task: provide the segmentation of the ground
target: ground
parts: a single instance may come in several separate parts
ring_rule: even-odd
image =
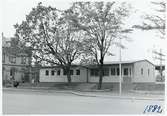
[[[40,92],[42,91],[34,92],[30,90],[28,91],[18,90],[20,91],[8,91],[4,90],[3,93],[3,113],[6,114],[142,114],[144,110],[147,105],[158,105],[162,107],[163,110],[164,105],[164,101],[158,100],[147,100],[127,99],[121,99],[117,98],[113,99],[113,98],[98,97],[80,96],[73,94],[67,93],[47,92]]]

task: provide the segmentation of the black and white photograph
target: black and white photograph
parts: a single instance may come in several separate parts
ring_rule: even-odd
[[[165,99],[165,66],[167,51],[167,44],[165,32],[166,28],[166,0],[89,0],[85,1],[79,0],[1,0],[0,6],[1,10],[1,17],[0,15],[1,25],[1,69],[2,115],[48,115],[52,114],[57,115],[63,114],[72,115],[76,114],[83,115],[103,115],[107,114],[114,115],[165,115]]]

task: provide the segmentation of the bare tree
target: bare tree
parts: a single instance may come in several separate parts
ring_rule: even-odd
[[[46,7],[39,3],[37,7],[32,9],[32,10],[26,17],[26,21],[23,21],[20,25],[18,24],[15,25],[16,32],[16,36],[24,43],[27,45],[31,46],[33,49],[33,56],[39,61],[48,63],[54,65],[60,66],[66,71],[67,75],[68,82],[71,83],[70,69],[72,64],[75,60],[79,59],[80,53],[81,55],[80,48],[82,47],[81,42],[81,38],[82,32],[80,32],[76,30],[72,26],[66,16],[67,13],[68,15],[68,12],[60,11],[55,8],[50,7]]]
[[[165,32],[165,18],[166,4],[163,0],[162,2],[150,2],[157,7],[160,7],[154,11],[158,12],[154,15],[152,15],[148,14],[144,16],[144,19],[143,24],[139,25],[134,25],[133,27],[138,29],[147,30],[158,30],[159,34],[160,32],[160,37],[163,38],[164,38]]]
[[[100,2],[75,2],[69,10],[69,12],[71,12],[69,16],[72,21],[73,21],[73,25],[79,29],[85,31],[85,38],[83,43],[86,56],[87,57],[91,59],[92,56],[94,60],[93,62],[95,61],[99,68],[99,84],[98,89],[101,89],[103,76],[103,69],[104,59],[106,55],[112,55],[112,51],[111,53],[110,48],[112,46],[113,42],[114,39],[119,38],[125,37],[125,34],[123,37],[123,33],[127,33],[131,31],[130,29],[125,29],[123,28],[124,22],[123,24],[124,18],[129,16],[129,10],[126,4],[124,3],[123,2],[121,6],[116,7],[114,6],[115,2],[106,2],[108,3]]]

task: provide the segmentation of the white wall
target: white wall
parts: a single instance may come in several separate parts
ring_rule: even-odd
[[[55,71],[55,75],[53,76],[52,77],[51,72],[53,69],[51,68],[43,68],[41,69],[40,70],[40,82],[68,82],[67,77],[67,75],[63,75],[63,69],[59,69],[61,70],[61,74],[59,75],[57,75],[57,71]],[[78,67],[76,68],[72,68],[73,72],[73,75],[71,75],[71,81],[74,82],[86,82],[86,68]],[[80,75],[76,75],[76,70],[79,69],[80,71]],[[47,70],[49,71],[49,75],[47,76],[45,75],[45,71]]]
[[[134,78],[133,82],[137,82],[135,83],[140,82],[144,82],[142,83],[147,82],[155,82],[155,69],[154,65],[153,65],[150,63],[146,61],[141,61],[134,63]],[[141,68],[143,68],[143,76],[141,73]],[[148,76],[148,68],[150,71]]]
[[[122,67],[122,74],[124,79],[126,78],[130,78],[130,82],[134,82],[138,83],[143,82],[155,82],[154,70],[154,65],[148,62],[143,60],[143,61],[136,62],[132,64],[123,64]],[[67,76],[65,75],[63,75],[63,71],[61,68],[61,72],[60,76],[57,76],[57,72],[56,71],[54,76],[51,75],[51,72],[52,68],[43,68],[41,69],[40,70],[40,82],[67,82]],[[71,75],[72,82],[87,82],[87,69],[82,67],[75,67],[77,68],[72,68],[74,71],[74,75]],[[109,69],[109,76],[105,76],[103,77],[103,81],[104,83],[113,82],[119,82],[119,75],[112,76],[111,73],[111,69],[112,67],[119,68],[119,65],[114,65],[112,66],[105,66],[104,68],[108,67]],[[95,77],[90,75],[90,68],[88,71],[88,82],[99,82],[99,76]],[[128,76],[124,76],[123,73],[124,68],[128,68],[128,74],[129,74]],[[80,75],[76,75],[76,69],[80,69]],[[47,76],[46,77],[45,72],[47,69],[49,72],[49,76]],[[143,68],[143,75],[141,75],[141,68]],[[150,70],[149,75],[148,74],[148,69]],[[130,76],[130,71],[129,69],[131,69],[131,74]],[[124,81],[122,78],[122,82]]]
[[[103,76],[103,81],[104,83],[107,82],[105,83],[110,82],[119,82],[119,75],[116,74],[115,76],[111,75],[111,68],[119,68],[119,66],[117,65],[113,66],[109,66],[103,67],[106,68],[106,67],[109,68],[109,76]],[[91,76],[90,73],[90,69],[89,72],[89,82],[99,82],[99,76],[95,77],[96,76]],[[129,68],[127,69],[131,68],[132,71],[132,65],[128,65],[124,64],[123,66],[122,64],[122,72],[123,78],[124,78],[129,77],[133,78],[132,77],[133,73],[131,75],[125,76],[124,77],[123,72],[124,68]],[[122,83],[123,81],[123,80],[122,78]],[[128,73],[129,75],[129,72]]]

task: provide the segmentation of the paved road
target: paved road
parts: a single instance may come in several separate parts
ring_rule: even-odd
[[[106,98],[94,97],[86,97],[69,94],[63,93],[46,93],[38,92],[12,91],[3,91],[3,113],[6,114],[142,114],[144,110],[147,105],[156,105],[154,104],[160,105],[163,109],[164,107],[164,101],[160,101],[142,100],[137,100],[117,99]]]

